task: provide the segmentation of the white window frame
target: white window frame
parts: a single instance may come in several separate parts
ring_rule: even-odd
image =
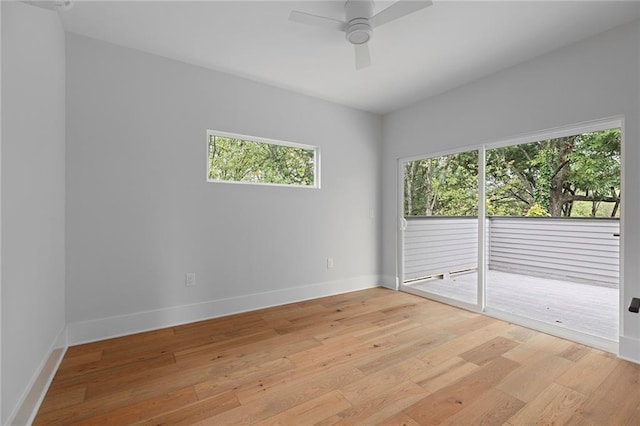
[[[206,153],[205,157],[206,161],[206,182],[211,183],[236,184],[246,185],[271,186],[293,188],[321,189],[320,147],[316,146],[253,136],[239,134],[212,130],[207,130],[206,135]],[[217,136],[221,137],[237,139],[245,141],[296,148],[314,151],[314,185],[306,185],[286,184],[263,182],[237,181],[233,180],[209,179],[209,145],[211,136],[215,137]]]

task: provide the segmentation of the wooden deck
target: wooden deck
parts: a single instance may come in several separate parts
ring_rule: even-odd
[[[528,276],[490,270],[487,273],[487,306],[493,308],[561,327],[614,341],[618,341],[619,309],[619,289]],[[449,279],[436,279],[413,284],[408,287],[476,304],[477,273],[469,273],[455,276]]]
[[[35,420],[35,425],[161,425],[221,425],[250,424],[273,425],[375,425],[485,424],[511,426],[540,424],[637,425],[640,402],[640,366],[588,347],[505,322],[401,292],[378,288],[303,302],[72,347],[68,349]]]

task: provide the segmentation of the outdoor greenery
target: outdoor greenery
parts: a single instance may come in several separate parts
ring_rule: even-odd
[[[209,179],[214,180],[311,186],[315,185],[315,150],[225,137],[210,135],[208,149]]]
[[[486,210],[488,215],[507,216],[599,217],[618,217],[621,199],[620,190],[620,157],[621,135],[619,128],[488,150],[486,154]],[[477,216],[478,152],[472,151],[453,155],[431,158],[407,163],[405,167],[404,198],[406,216],[427,216],[438,215]]]
[[[430,216],[434,215],[455,216],[477,216],[478,182],[478,151],[472,151],[447,156],[437,157],[407,163],[405,167],[405,216]]]

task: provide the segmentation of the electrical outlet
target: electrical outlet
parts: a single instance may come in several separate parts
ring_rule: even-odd
[[[185,274],[185,285],[188,286],[195,286],[196,284],[196,277],[195,272],[189,272]]]
[[[332,269],[334,266],[334,262],[333,258],[327,258],[327,269]]]

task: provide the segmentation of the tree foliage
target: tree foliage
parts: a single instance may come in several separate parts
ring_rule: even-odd
[[[486,154],[486,209],[488,215],[529,216],[619,216],[620,194],[620,153],[621,137],[620,128],[600,131],[488,150]],[[449,215],[464,216],[477,215],[478,157],[477,150],[448,156],[438,157],[407,163],[405,169],[405,214],[411,216]],[[585,203],[591,207],[586,212]]]
[[[209,139],[209,179],[213,180],[300,185],[314,185],[315,153],[313,149],[294,147],[216,136],[211,135]]]
[[[474,151],[415,161],[405,164],[405,211],[408,216],[454,215],[463,216],[477,216],[477,207],[478,151]]]

